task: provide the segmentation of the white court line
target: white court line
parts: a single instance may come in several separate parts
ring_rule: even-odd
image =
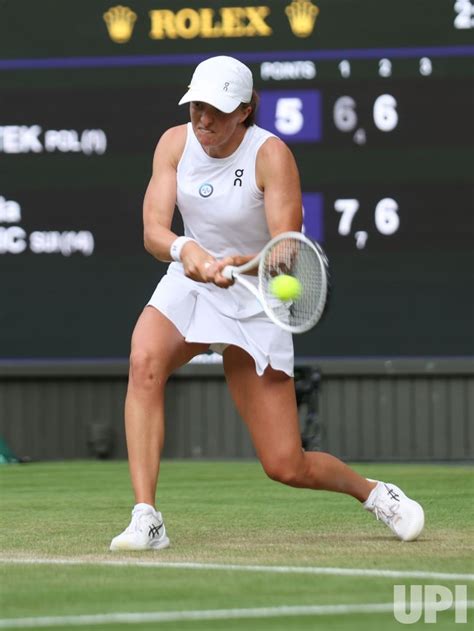
[[[102,560],[78,558],[74,559],[61,558],[41,559],[43,558],[0,557],[0,563],[6,564],[33,565],[85,565],[138,567],[153,568],[210,570],[260,572],[291,574],[331,575],[340,576],[356,576],[382,578],[443,580],[456,581],[474,581],[474,574],[452,573],[420,571],[386,570],[327,567],[295,566],[273,566],[183,562],[172,562],[112,559],[108,560]]]
[[[155,612],[117,613],[68,616],[55,616],[31,618],[0,619],[0,628],[33,628],[59,626],[73,626],[98,625],[116,623],[121,624],[182,621],[187,620],[218,620],[299,616],[324,616],[354,614],[369,614],[393,612],[394,603],[369,603],[362,604],[317,605],[311,606],[287,606],[256,608]],[[473,609],[474,601],[456,602],[457,606]],[[439,602],[431,606],[425,603],[425,609],[437,609],[445,603]]]

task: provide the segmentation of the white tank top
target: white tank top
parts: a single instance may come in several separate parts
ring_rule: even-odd
[[[258,189],[256,182],[256,156],[259,148],[273,134],[255,125],[248,128],[242,142],[233,154],[225,158],[213,158],[206,153],[198,141],[192,128],[192,124],[188,122],[186,144],[177,169],[177,204],[183,219],[185,230],[185,235],[194,238],[204,248],[217,258],[235,254],[257,254],[270,238],[264,209],[263,192]]]

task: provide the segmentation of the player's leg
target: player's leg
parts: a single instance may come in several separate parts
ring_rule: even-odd
[[[292,486],[340,492],[349,494],[361,501],[365,501],[375,485],[351,469],[340,460],[329,454],[318,452],[304,452],[302,448],[298,414],[293,380],[284,373],[269,367],[261,378],[256,374],[254,360],[244,351],[236,347],[229,347],[224,354],[224,363],[227,381],[233,398],[241,416],[248,426],[256,452],[265,471],[271,478]]]
[[[191,358],[207,349],[208,345],[186,343],[177,329],[163,314],[153,307],[146,307],[139,318],[132,336],[128,387],[125,405],[125,423],[130,472],[136,502],[154,505],[156,486],[159,470],[160,455],[164,440],[164,389],[170,374],[179,367],[187,363]]]
[[[198,354],[207,350],[208,344],[187,344],[177,329],[166,317],[153,307],[147,307],[142,313],[137,323],[132,337],[129,378],[125,407],[125,424],[130,474],[136,502],[129,527],[112,541],[111,550],[157,549],[166,547],[169,543],[161,514],[155,508],[155,498],[160,462],[160,456],[164,440],[164,391],[167,380],[172,372]]]
[[[340,492],[350,495],[364,503],[364,507],[389,526],[401,540],[412,540],[418,537],[424,527],[424,514],[421,506],[409,498],[395,485],[369,480],[361,476],[337,458],[327,453],[315,452],[306,452],[302,450],[298,415],[293,380],[281,371],[276,371],[269,367],[261,378],[256,374],[254,361],[244,350],[231,346],[224,352],[224,366],[230,390],[239,412],[248,427],[258,456],[266,473],[273,479],[292,486]]]

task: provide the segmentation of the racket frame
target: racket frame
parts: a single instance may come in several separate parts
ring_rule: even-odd
[[[237,281],[247,289],[257,298],[268,317],[281,328],[292,333],[302,333],[307,331],[317,324],[323,314],[328,292],[328,263],[326,255],[320,246],[300,232],[294,231],[288,231],[279,234],[270,240],[257,256],[241,266],[227,266],[222,269],[222,276]],[[266,254],[279,242],[289,238],[294,239],[304,243],[313,249],[322,270],[321,277],[321,295],[318,303],[318,307],[308,321],[300,325],[293,325],[287,324],[275,316],[273,310],[267,303],[263,289],[264,269]],[[241,275],[258,267],[258,287]]]

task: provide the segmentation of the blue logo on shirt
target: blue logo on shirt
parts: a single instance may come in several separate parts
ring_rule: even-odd
[[[200,196],[206,198],[212,195],[213,191],[213,187],[211,184],[207,183],[203,183],[199,188],[199,192]]]

